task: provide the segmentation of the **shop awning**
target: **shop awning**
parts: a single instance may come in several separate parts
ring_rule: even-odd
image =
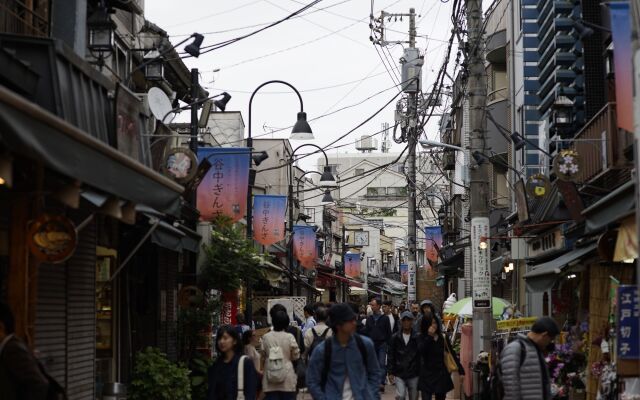
[[[388,278],[384,277],[385,283],[385,285],[382,290],[393,295],[402,296],[405,294],[406,288],[408,286],[398,281]]]
[[[182,252],[182,240],[186,235],[182,231],[163,221],[159,221],[158,228],[152,232],[151,239],[152,243],[167,249],[178,252]]]
[[[581,212],[586,218],[586,228],[587,232],[592,232],[600,230],[604,228],[609,224],[617,222],[633,213],[635,209],[635,188],[633,180],[622,185]]]
[[[0,85],[0,139],[11,151],[33,159],[41,160],[49,167],[58,172],[125,200],[146,204],[155,209],[175,216],[179,215],[183,188],[168,178],[143,165],[60,118],[5,88]]]
[[[455,253],[449,257],[442,260],[437,266],[440,273],[451,276],[453,275],[457,275],[459,270],[464,269],[464,251],[460,251]]]
[[[524,275],[527,285],[532,292],[542,292],[550,288],[554,283],[556,279],[566,265],[584,256],[593,251],[597,248],[597,244],[592,244],[582,248],[577,248],[562,255],[548,262],[533,266],[534,269]]]
[[[347,283],[352,286],[361,287],[359,288],[363,287],[363,283],[347,278],[349,277],[345,277],[329,273],[327,273],[323,271],[318,271],[318,273],[331,278],[334,279]]]
[[[614,262],[630,262],[638,257],[638,239],[636,227],[635,215],[628,217],[622,221],[618,231],[613,259]]]

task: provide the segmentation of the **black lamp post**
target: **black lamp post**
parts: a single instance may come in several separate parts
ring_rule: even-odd
[[[114,33],[116,26],[110,17],[109,9],[104,0],[100,2],[99,7],[91,14],[87,20],[87,25],[89,33],[89,43],[88,47],[92,51],[103,53],[104,52],[112,52],[114,43]]]
[[[259,85],[253,92],[250,97],[248,115],[248,135],[246,145],[250,150],[253,146],[252,133],[252,104],[254,97],[259,90],[263,87],[270,84],[277,83],[285,85],[291,88],[296,94],[300,103],[300,111],[297,115],[297,120],[292,129],[291,139],[300,140],[313,139],[313,134],[311,128],[306,120],[306,115],[302,98],[299,92],[294,86],[287,82],[280,80],[270,80]],[[248,240],[252,240],[252,211],[253,204],[252,200],[253,190],[251,181],[247,193],[246,231]],[[246,317],[250,323],[252,318],[251,291],[250,285],[247,284],[245,300],[245,305]],[[255,176],[252,162],[254,161],[251,157],[249,162],[250,172],[250,176]],[[292,288],[293,281],[292,278],[290,287]]]
[[[331,173],[330,168],[327,171],[328,163],[328,157],[325,151],[315,144],[303,144],[295,149],[292,153],[288,161],[289,167],[289,193],[288,197],[289,211],[289,220],[288,227],[290,234],[288,250],[287,252],[289,268],[293,271],[293,206],[293,165],[295,152],[304,147],[313,147],[317,148],[319,152],[323,153],[325,160],[325,166],[324,171],[321,176],[320,186],[327,188],[324,195],[323,200],[327,202],[331,199],[329,189],[328,188],[337,186],[335,179]],[[293,295],[294,286],[293,283],[293,279],[290,279],[290,295]],[[297,295],[300,295],[301,289],[300,284],[297,287]],[[299,271],[296,272],[299,279]]]

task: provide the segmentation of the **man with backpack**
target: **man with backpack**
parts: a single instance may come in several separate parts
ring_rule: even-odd
[[[372,314],[368,316],[366,320],[364,334],[370,338],[374,344],[380,368],[382,371],[380,386],[380,391],[384,393],[386,378],[386,365],[387,347],[392,335],[392,330],[389,318],[381,312],[381,301],[377,298],[371,299]]]
[[[541,317],[534,322],[530,332],[526,335],[520,335],[503,349],[500,364],[496,369],[496,373],[492,379],[492,398],[508,400],[551,400],[551,388],[550,375],[544,357],[546,352],[553,348],[555,338],[559,333],[559,328],[553,319],[549,317]]]
[[[332,331],[327,324],[328,314],[328,310],[323,306],[321,306],[316,309],[315,313],[316,325],[307,330],[304,336],[304,340],[306,351],[306,355],[305,360],[309,359],[314,349],[321,343],[332,335]]]
[[[380,400],[379,385],[383,376],[379,367],[373,343],[370,339],[356,334],[356,320],[357,316],[348,304],[338,304],[331,307],[329,311],[329,324],[333,332],[333,336],[319,344],[311,354],[307,372],[307,385],[313,400],[332,400],[336,399],[357,400]]]
[[[396,396],[396,400],[403,400],[407,398],[414,400],[418,400],[418,385],[420,361],[420,356],[418,346],[418,337],[413,331],[413,322],[414,318],[412,312],[406,311],[401,314],[401,327],[399,331],[392,336],[388,354],[387,365],[389,371],[390,377],[395,377]]]

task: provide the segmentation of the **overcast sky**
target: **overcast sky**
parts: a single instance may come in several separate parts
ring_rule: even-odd
[[[248,105],[251,92],[263,82],[275,79],[288,81],[301,92],[308,118],[312,119],[350,105],[361,104],[310,122],[315,136],[314,144],[324,146],[356,126],[380,108],[397,93],[391,76],[395,71],[386,69],[383,60],[398,68],[402,47],[398,45],[384,49],[370,42],[369,16],[371,11],[371,0],[324,0],[303,15],[234,44],[194,58],[185,59],[186,66],[199,68],[202,83],[212,95],[226,90],[233,96],[226,110],[240,110],[248,126]],[[145,17],[167,31],[175,44],[193,32],[205,34],[204,46],[232,39],[260,28],[254,25],[277,21],[312,0],[145,0]],[[417,27],[417,46],[426,53],[423,71],[423,90],[430,88],[443,58],[451,28],[451,1],[445,3],[439,0],[374,0],[374,16],[378,17],[382,9],[388,12],[407,13],[412,6],[419,15]],[[299,107],[298,98],[285,85],[273,84],[265,87],[254,97],[252,134],[254,138],[294,124]],[[361,136],[379,131],[383,122],[393,124],[395,101],[363,127],[336,144],[352,143]],[[387,28],[408,33],[408,18],[387,23]],[[386,40],[407,40],[407,34],[389,32]],[[301,161],[302,168],[312,169],[316,161],[316,156]],[[431,139],[437,138],[436,126],[433,122],[426,131]],[[356,152],[354,144],[330,152]],[[277,138],[287,138],[290,130],[272,134]],[[403,145],[394,144],[393,151],[400,151]],[[399,82],[400,72],[396,68],[394,78]],[[294,148],[304,142],[292,142]],[[188,118],[187,112],[180,119]]]

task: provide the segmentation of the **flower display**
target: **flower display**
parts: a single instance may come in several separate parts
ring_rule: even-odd
[[[582,350],[582,342],[578,340],[569,340],[564,344],[555,344],[555,350],[547,355],[546,360],[549,370],[552,387],[552,392],[553,398],[559,400],[568,399],[569,393],[571,389],[585,389],[587,357]]]

